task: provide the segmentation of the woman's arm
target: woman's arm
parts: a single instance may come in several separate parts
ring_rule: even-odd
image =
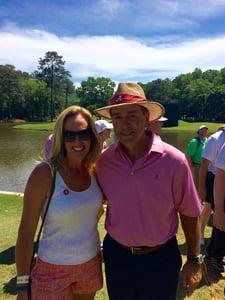
[[[42,163],[35,167],[30,176],[27,182],[24,194],[23,204],[23,208],[21,220],[19,227],[15,253],[17,273],[17,276],[29,275],[30,268],[30,264],[33,251],[33,244],[34,238],[38,223],[40,214],[46,199],[47,199],[51,189],[52,180],[52,176],[50,168],[47,164]],[[18,292],[19,294],[24,292]]]

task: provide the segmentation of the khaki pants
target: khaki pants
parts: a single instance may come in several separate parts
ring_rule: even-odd
[[[194,166],[192,170],[193,179],[196,187],[198,190],[199,180],[199,172],[200,164],[194,164]]]

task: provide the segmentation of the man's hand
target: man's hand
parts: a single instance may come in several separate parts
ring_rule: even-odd
[[[201,265],[200,265],[197,263],[189,261],[187,261],[184,265],[182,270],[182,274],[183,284],[186,289],[186,294],[187,296],[191,296],[191,295],[197,287],[200,282],[202,278],[202,276]]]

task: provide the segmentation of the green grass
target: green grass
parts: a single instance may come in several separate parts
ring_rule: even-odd
[[[52,131],[55,124],[55,122],[44,122],[40,123],[29,123],[14,125],[15,130],[16,129],[31,130],[37,130]]]
[[[15,286],[15,280],[16,272],[14,255],[16,238],[22,209],[22,197],[16,195],[0,194],[0,230],[1,234],[0,253],[0,280],[1,286],[0,295],[0,299],[8,300],[16,299]],[[224,278],[224,272],[222,275],[217,273],[212,270],[206,259],[205,259],[208,271],[208,277],[213,286],[211,287],[207,286],[206,282],[203,278],[198,288],[190,299],[191,300],[201,300],[214,299],[223,300]],[[186,247],[185,249],[184,237],[181,229],[179,229],[178,235],[179,246],[183,259],[185,259]],[[98,300],[108,300],[106,288],[104,283],[104,288],[98,292],[95,299]],[[99,228],[101,237],[102,239],[105,233],[104,226],[104,216],[100,219]],[[182,284],[180,281],[178,292],[177,300],[185,299]],[[205,231],[206,241],[209,241],[211,230],[212,221],[211,219]],[[214,291],[215,298],[210,297],[211,288]],[[205,255],[205,247],[201,250]],[[103,265],[103,271],[104,269],[104,263]]]
[[[178,122],[178,126],[176,127],[164,127],[163,130],[167,131],[171,131],[175,132],[178,131],[182,131],[189,130],[187,131],[193,130],[195,133],[197,129],[197,128],[203,124],[207,126],[209,128],[209,132],[215,132],[221,124],[221,123],[198,122],[184,122],[186,121],[179,120]],[[45,122],[41,123],[29,123],[14,125],[14,128],[18,129],[31,130],[41,130],[52,131],[55,123],[53,122]]]
[[[213,133],[213,132],[217,131],[218,127],[222,125],[221,123],[217,123],[201,122],[187,122],[180,120],[178,122],[178,126],[176,127],[163,127],[163,131],[170,131],[174,132],[179,131],[192,131],[196,133],[197,130],[199,126],[204,125],[208,127],[209,129],[209,133]]]
[[[2,288],[0,292],[0,299],[15,299],[15,277],[16,273],[15,264],[14,254],[15,248],[15,243],[17,234],[18,226],[20,219],[22,204],[22,198],[18,196],[12,195],[6,195],[0,194],[0,220],[1,218],[0,227],[1,236],[0,251],[0,280]]]

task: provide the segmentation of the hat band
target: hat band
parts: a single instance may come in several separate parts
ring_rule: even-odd
[[[117,94],[113,96],[110,100],[110,105],[113,105],[125,103],[133,103],[144,102],[148,102],[147,99],[144,98],[139,96],[128,94]]]

